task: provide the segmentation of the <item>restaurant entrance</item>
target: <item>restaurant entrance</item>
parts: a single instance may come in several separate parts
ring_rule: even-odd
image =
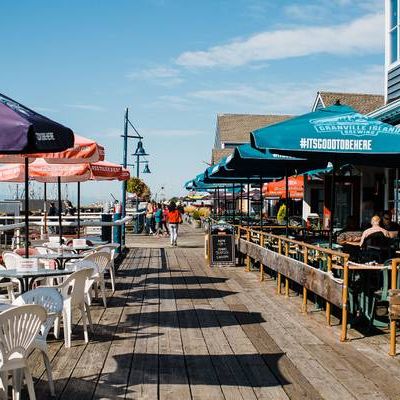
[[[361,181],[360,176],[336,176],[335,181],[335,195],[336,201],[333,227],[340,230],[345,227],[348,216],[353,216],[357,226],[360,222],[360,203]],[[326,174],[324,184],[324,199],[323,222],[324,228],[328,229],[330,225],[331,215],[331,192],[332,176]]]

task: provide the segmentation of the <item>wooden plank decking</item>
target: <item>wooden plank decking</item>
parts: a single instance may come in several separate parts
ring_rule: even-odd
[[[354,331],[350,331],[351,342],[339,344],[339,326],[325,326],[324,313],[311,311],[306,315],[300,313],[301,299],[294,294],[288,299],[277,295],[274,280],[259,283],[256,274],[244,272],[243,268],[209,268],[204,265],[203,232],[183,226],[180,247],[170,248],[166,239],[138,236],[129,238],[131,249],[119,268],[117,290],[108,300],[108,308],[104,309],[98,304],[91,308],[95,329],[87,346],[83,341],[83,333],[79,321],[73,332],[73,347],[65,350],[62,341],[51,339],[49,346],[57,397],[63,399],[235,399],[400,399],[400,357],[393,359],[387,356],[388,338],[384,335],[365,337]],[[38,400],[50,397],[41,358],[36,353],[30,358]]]

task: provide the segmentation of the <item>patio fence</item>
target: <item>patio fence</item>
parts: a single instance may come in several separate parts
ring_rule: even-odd
[[[347,335],[349,312],[348,308],[349,298],[349,270],[353,269],[349,265],[349,254],[321,247],[283,236],[270,233],[243,226],[235,226],[236,234],[236,242],[238,250],[244,257],[245,271],[250,271],[252,263],[259,263],[259,280],[264,281],[266,269],[276,276],[277,286],[277,293],[281,294],[283,282],[285,297],[289,297],[289,281],[295,282],[302,287],[302,312],[307,313],[308,292],[314,293],[325,301],[326,322],[329,326],[331,322],[332,306],[338,307],[341,311],[341,330],[340,341],[347,341]],[[396,354],[396,321],[390,321],[390,349],[389,354],[393,356]],[[397,270],[400,264],[400,258],[392,259],[391,272],[391,288],[396,290],[397,282]],[[336,270],[339,277],[335,277],[332,272]]]

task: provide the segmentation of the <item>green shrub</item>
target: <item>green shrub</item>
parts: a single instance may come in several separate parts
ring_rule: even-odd
[[[195,220],[200,220],[200,214],[198,210],[194,210],[192,214],[192,218]]]

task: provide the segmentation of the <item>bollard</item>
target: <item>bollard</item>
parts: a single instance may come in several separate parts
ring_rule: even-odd
[[[121,225],[114,225],[112,230],[112,234],[113,242],[115,243],[117,243],[121,246],[115,250],[116,253],[120,253],[121,252],[122,236],[122,232]],[[122,218],[120,213],[114,213],[113,216],[113,221],[116,221]]]

